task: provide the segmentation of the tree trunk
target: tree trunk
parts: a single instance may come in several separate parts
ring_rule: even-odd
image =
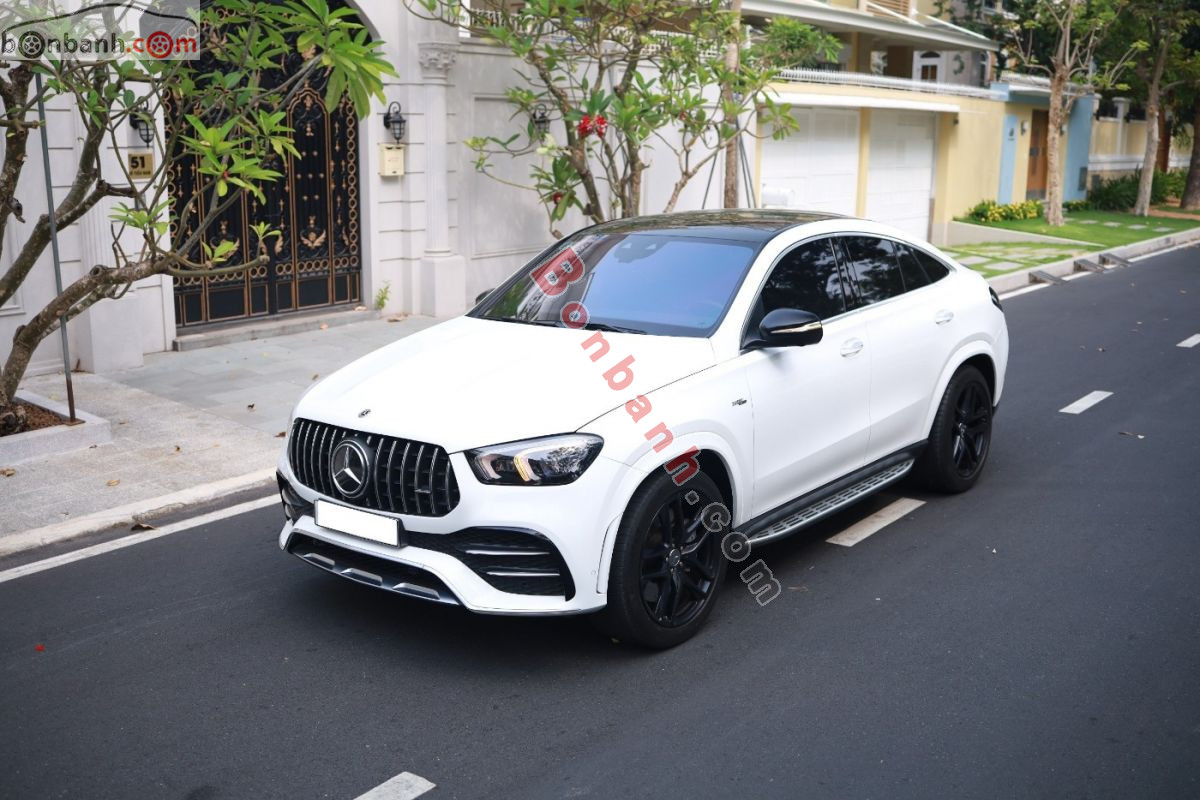
[[[1066,75],[1057,69],[1050,80],[1050,91],[1047,138],[1047,186],[1044,207],[1045,219],[1050,226],[1061,226],[1064,222],[1062,204],[1062,169],[1060,165],[1060,152],[1061,130],[1064,124],[1065,112],[1065,90],[1067,82]]]
[[[107,296],[116,288],[167,270],[166,262],[147,260],[112,269],[94,268],[67,286],[36,314],[14,332],[11,349],[0,371],[0,415],[10,409],[20,382],[38,345],[62,324],[64,316],[69,320]]]
[[[1192,132],[1193,142],[1185,188],[1180,204],[1182,209],[1195,210],[1200,209],[1200,94],[1199,92],[1193,106],[1193,117]]]
[[[1142,169],[1139,182],[1138,191],[1133,213],[1142,216],[1148,216],[1152,198],[1152,183],[1157,161],[1159,138],[1159,100],[1161,81],[1169,48],[1169,41],[1164,38],[1155,57],[1151,78],[1148,84],[1146,111],[1146,138]]]
[[[738,186],[739,156],[738,147],[740,136],[735,136],[725,144],[724,165],[723,204],[725,208],[739,208]],[[727,45],[725,59],[726,68],[733,72],[738,69],[740,61],[741,13],[742,0],[732,0],[731,10],[734,20],[732,24],[735,28],[735,38]],[[728,104],[734,102],[730,89],[727,85],[721,92]],[[735,120],[732,125],[735,129],[739,128]]]

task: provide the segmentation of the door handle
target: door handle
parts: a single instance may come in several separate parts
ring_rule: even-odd
[[[861,339],[853,338],[845,341],[841,348],[841,355],[844,357],[850,357],[858,354],[864,348],[864,344]]]
[[[937,312],[934,317],[935,324],[940,325],[946,324],[953,320],[954,316],[954,312],[944,309]]]

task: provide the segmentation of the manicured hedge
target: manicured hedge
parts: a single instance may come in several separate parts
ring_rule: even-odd
[[[971,218],[983,222],[991,222],[1013,220],[1034,219],[1043,215],[1043,205],[1041,201],[1031,200],[1001,205],[991,200],[983,200],[967,212]]]
[[[1099,179],[1088,193],[1088,207],[1097,210],[1124,211],[1133,207],[1136,202],[1141,171],[1137,170],[1131,175],[1108,179]],[[1151,203],[1156,205],[1183,194],[1187,171],[1183,169],[1165,171],[1156,170],[1153,177],[1151,193]]]

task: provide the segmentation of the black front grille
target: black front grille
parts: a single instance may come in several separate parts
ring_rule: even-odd
[[[546,538],[530,531],[506,528],[470,528],[447,534],[439,534],[411,531],[404,533],[405,544],[452,555],[495,588],[508,593],[572,598],[575,593],[571,575],[558,549]]]
[[[363,433],[318,422],[298,418],[293,424],[288,449],[292,471],[300,483],[320,493],[368,509],[431,517],[444,516],[456,507],[460,498],[458,486],[448,454],[441,446],[374,434]],[[330,467],[330,457],[336,444],[350,436],[356,436],[371,453],[373,466],[366,491],[355,499],[345,498],[333,484]]]

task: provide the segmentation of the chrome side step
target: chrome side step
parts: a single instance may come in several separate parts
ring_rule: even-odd
[[[900,479],[912,469],[916,459],[910,458],[873,474],[845,488],[819,500],[772,524],[761,531],[749,537],[750,543],[759,544],[777,539],[795,532],[822,518],[850,505]]]

